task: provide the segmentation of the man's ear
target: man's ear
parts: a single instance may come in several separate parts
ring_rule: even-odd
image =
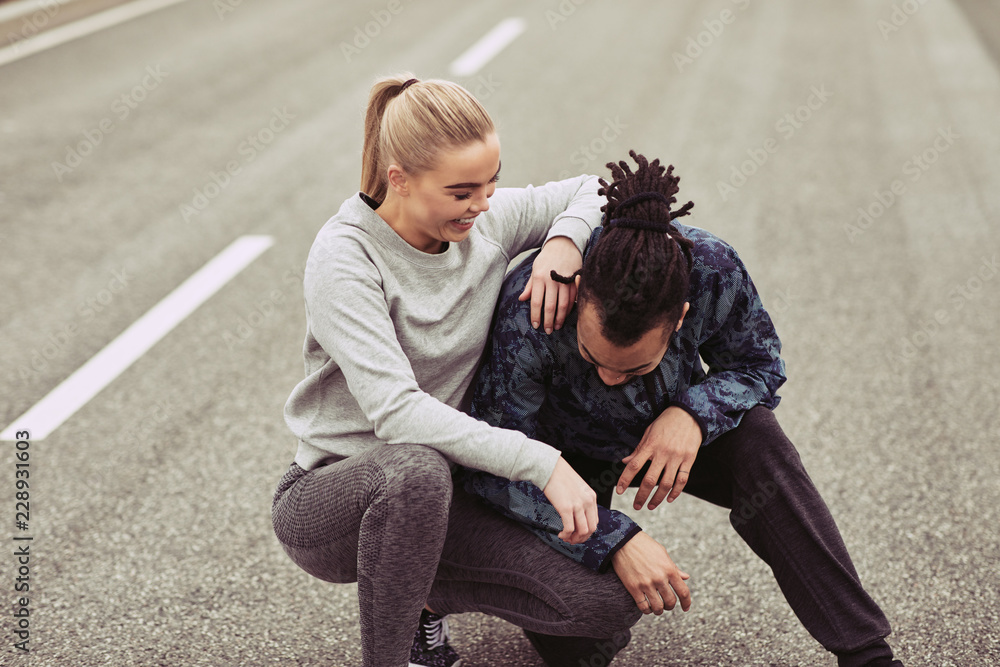
[[[689,302],[685,302],[683,306],[681,317],[676,326],[675,331],[679,331],[682,326],[684,318],[688,312],[690,306]]]
[[[395,164],[390,164],[387,170],[387,178],[389,187],[393,189],[397,195],[405,197],[409,195],[409,187],[410,183],[407,174],[402,168]]]

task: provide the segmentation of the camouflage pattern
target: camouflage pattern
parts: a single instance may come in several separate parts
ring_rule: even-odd
[[[517,300],[531,273],[532,256],[506,278],[497,307],[488,355],[475,386],[471,414],[495,426],[517,430],[566,452],[606,461],[618,461],[635,449],[649,424],[668,406],[682,407],[698,421],[705,445],[738,425],[745,411],[759,404],[774,409],[780,399],[775,393],[785,379],[779,339],[743,263],[733,248],[706,230],[674,223],[679,231],[694,242],[688,313],[680,330],[672,336],[666,354],[654,371],[613,388],[603,384],[593,366],[579,354],[576,336],[576,309],[568,316],[562,329],[549,335],[530,326],[530,303]],[[640,529],[636,523],[620,512],[599,507],[600,525],[588,542],[571,546],[556,537],[563,523],[540,489],[530,482],[515,483],[480,471],[462,470],[459,477],[464,486],[503,513],[519,521],[554,548],[593,569],[604,572],[610,564],[610,556]],[[603,229],[596,229],[588,247],[592,247]]]

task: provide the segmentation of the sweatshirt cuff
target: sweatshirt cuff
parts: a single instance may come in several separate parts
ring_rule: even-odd
[[[542,491],[546,487],[553,473],[562,452],[547,444],[526,437],[519,454],[507,478],[513,481],[519,481],[524,480],[532,482]]]
[[[543,243],[548,241],[552,238],[560,236],[569,238],[583,255],[593,230],[584,219],[573,216],[564,215],[557,219],[548,232]]]

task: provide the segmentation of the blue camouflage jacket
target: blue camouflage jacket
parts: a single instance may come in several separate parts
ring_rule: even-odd
[[[485,358],[473,392],[470,414],[497,427],[515,429],[568,453],[605,461],[619,461],[634,450],[649,424],[669,406],[677,406],[690,413],[701,427],[704,445],[737,426],[744,412],[759,404],[774,408],[781,399],[774,394],[785,378],[779,338],[743,263],[731,246],[706,230],[674,223],[679,232],[694,242],[688,312],[680,330],[673,335],[663,359],[654,371],[613,388],[603,384],[593,366],[578,353],[575,308],[561,329],[549,335],[530,326],[530,303],[517,300],[530,276],[532,257],[509,274],[503,285]],[[555,549],[599,572],[607,571],[613,554],[641,529],[631,518],[619,511],[599,507],[599,526],[587,542],[573,546],[556,537],[562,526],[561,518],[539,488],[530,482],[514,482],[480,471],[460,469],[456,479],[467,489],[504,514],[522,523]],[[602,227],[592,234],[588,248],[598,240]],[[700,360],[708,364],[707,373]]]

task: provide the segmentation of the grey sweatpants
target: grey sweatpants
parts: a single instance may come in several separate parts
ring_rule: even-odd
[[[497,616],[538,634],[609,639],[599,646],[606,661],[628,642],[629,629],[642,615],[615,573],[598,574],[556,552],[519,525],[489,509],[461,489],[453,489],[448,461],[435,450],[419,445],[385,445],[307,472],[293,463],[276,490],[271,514],[276,535],[293,562],[315,577],[334,583],[358,582],[363,661],[365,666],[406,667],[421,610],[426,603],[439,615],[475,611]]]

